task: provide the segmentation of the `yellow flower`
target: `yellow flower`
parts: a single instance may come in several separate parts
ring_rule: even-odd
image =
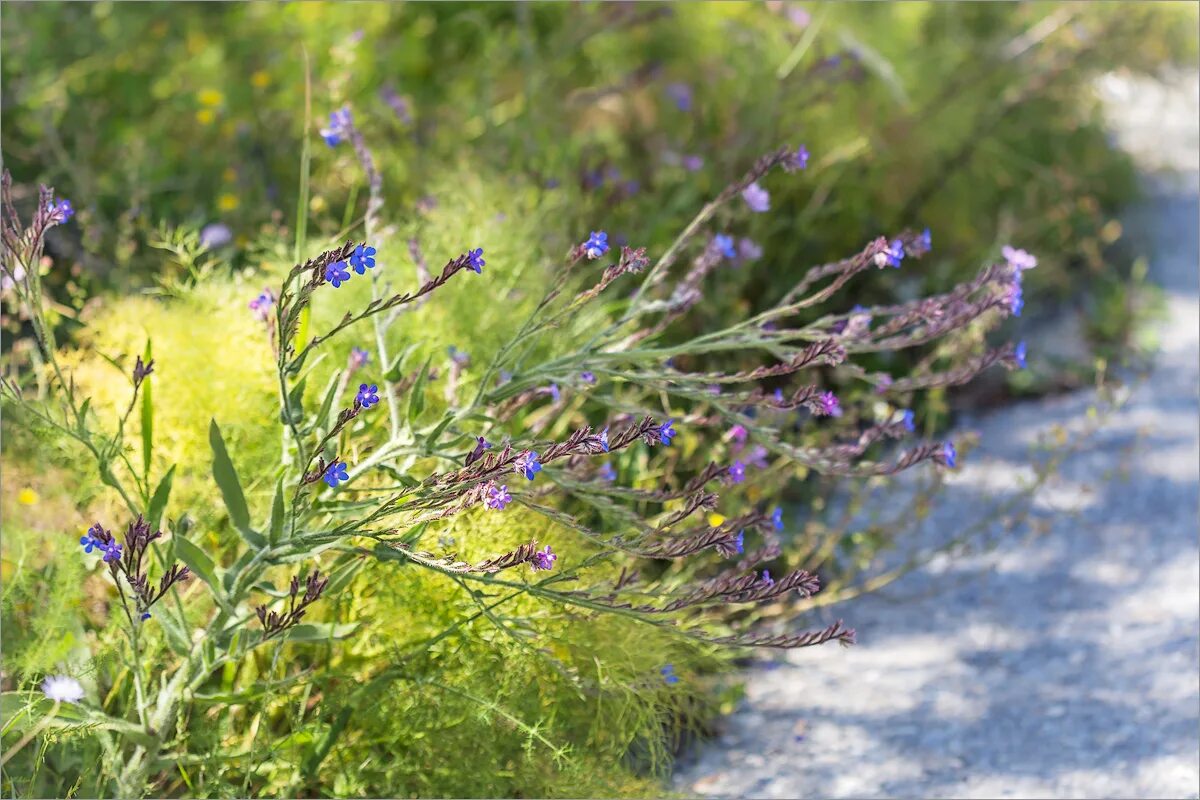
[[[208,108],[197,111],[195,116],[197,121],[198,122],[203,125],[210,125],[215,119],[215,112]]]
[[[198,93],[197,98],[201,105],[212,107],[216,107],[222,105],[224,101],[224,96],[220,91],[213,89],[204,89]]]
[[[271,80],[270,74],[263,70],[258,70],[251,75],[250,80],[251,84],[256,88],[265,88],[270,84]]]
[[[238,208],[240,202],[238,197],[231,193],[224,193],[218,198],[217,205],[219,210],[224,211],[232,211]]]
[[[709,514],[708,519],[709,525],[712,527],[718,527],[724,523],[726,519],[723,515],[714,512]]]
[[[28,487],[21,489],[17,496],[18,503],[29,506],[37,503],[39,499],[38,494],[32,489]]]

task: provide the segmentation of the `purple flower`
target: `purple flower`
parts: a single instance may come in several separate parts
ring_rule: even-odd
[[[746,428],[740,424],[734,424],[729,430],[727,435],[731,440],[740,444],[744,443],[747,440],[748,432]]]
[[[688,155],[683,157],[682,162],[683,167],[687,170],[693,172],[699,171],[704,165],[704,159],[698,155]]]
[[[692,90],[686,83],[678,82],[668,84],[665,88],[666,93],[670,99],[674,102],[678,109],[685,112],[690,111],[692,104]]]
[[[606,481],[612,482],[617,478],[617,474],[615,470],[609,462],[604,462],[600,470],[600,476]]]
[[[1024,369],[1027,365],[1026,361],[1027,357],[1027,347],[1026,342],[1023,340],[1018,342],[1014,350],[1014,357],[1019,368]]]
[[[557,557],[553,552],[550,546],[547,545],[543,551],[536,551],[533,555],[531,561],[531,566],[534,571],[548,571],[552,569]]]
[[[913,410],[904,410],[901,421],[908,432],[915,432],[915,422]]]
[[[470,361],[470,357],[468,352],[459,349],[453,345],[447,346],[447,352],[452,362],[460,366],[466,366]]]
[[[744,539],[745,537],[744,530],[740,530],[735,540],[737,554],[744,554]]]
[[[737,254],[735,249],[733,237],[725,234],[718,234],[714,236],[713,242],[724,257],[731,260],[736,258]]]
[[[543,468],[539,461],[539,457],[537,453],[532,451],[525,451],[514,461],[514,471],[523,475],[532,482],[535,478],[536,473],[540,472]]]
[[[605,453],[608,453],[610,449],[608,433],[609,435],[609,427],[607,426],[599,433],[599,439]]]
[[[770,574],[769,570],[764,569],[761,576],[762,582],[768,586],[772,586],[776,583]]]
[[[672,438],[678,433],[672,428],[673,419],[669,419],[656,428],[658,429],[651,432],[657,435],[659,443],[670,446]]]
[[[344,106],[342,109],[331,112],[329,126],[320,130],[320,134],[328,146],[333,147],[337,146],[341,141],[349,136],[349,131],[352,125],[352,117],[348,106]]]
[[[94,548],[100,548],[103,553],[104,546],[104,540],[97,535],[97,529],[102,530],[98,522],[96,525],[88,529],[87,533],[79,540],[80,545],[84,547],[84,551],[88,554],[92,553]]]
[[[346,261],[337,261],[327,265],[325,273],[325,279],[333,285],[335,289],[340,287],[340,285],[350,279],[350,273]]]
[[[482,274],[482,269],[486,263],[482,256],[483,254],[483,248],[478,248],[474,249],[469,249],[467,253],[468,259],[467,267],[478,274]]]
[[[275,301],[275,296],[270,288],[265,288],[261,293],[250,302],[248,307],[253,311],[255,317],[264,322],[269,319],[272,307]]]
[[[956,467],[957,452],[955,446],[951,440],[944,443],[944,444],[941,456],[946,466],[953,468]]]
[[[757,213],[762,213],[770,210],[770,200],[769,193],[756,182],[751,182],[742,192],[742,196],[750,210]]]
[[[782,163],[783,169],[789,173],[805,169],[810,157],[810,153],[804,145],[800,145],[798,149],[787,157]]]
[[[410,110],[408,100],[397,93],[394,88],[389,86],[380,91],[380,95],[383,100],[393,111],[401,122],[405,125],[410,125],[413,121]]]
[[[817,398],[817,406],[815,413],[820,416],[828,416],[839,417],[842,413],[839,400],[831,390],[820,394]]]
[[[929,228],[925,228],[921,235],[917,237],[907,249],[907,254],[914,257],[920,257],[931,251],[932,247],[931,240],[931,233]]]
[[[349,361],[349,369],[353,371],[363,367],[369,363],[370,359],[370,355],[367,350],[357,347],[353,347],[350,354]]]
[[[552,401],[556,403],[561,400],[561,391],[557,383],[551,383],[547,390],[552,397]]]
[[[776,403],[782,406],[785,402],[784,393],[782,388],[776,388],[773,393],[773,398]]]
[[[609,249],[607,232],[602,231],[593,231],[583,245],[585,255],[590,259],[595,259],[605,254]]]
[[[56,201],[51,200],[48,205],[49,221],[52,224],[62,224],[73,218],[74,212],[72,203],[66,199],[60,199]]]
[[[377,265],[374,256],[377,252],[376,248],[359,244],[355,248],[349,259],[350,264],[355,271],[360,275],[365,274],[366,269],[374,268]]]
[[[742,261],[748,262],[757,260],[762,257],[763,251],[761,247],[751,239],[743,237],[738,241],[738,255]]]
[[[902,241],[899,239],[893,239],[882,251],[875,256],[875,262],[877,266],[882,267],[889,266],[893,268],[899,268],[905,255]]]
[[[340,482],[345,482],[349,480],[347,467],[346,464],[338,460],[335,460],[329,464],[321,478],[332,488],[336,488]]]
[[[1006,292],[1005,301],[1013,315],[1018,317],[1020,316],[1024,305],[1023,301],[1022,272],[1018,270],[1013,273],[1013,280],[1009,285]]]
[[[222,223],[212,223],[202,228],[199,235],[199,243],[203,248],[211,250],[219,248],[230,243],[233,238],[232,232],[228,226]]]
[[[729,476],[733,483],[740,483],[744,481],[746,476],[746,468],[744,463],[739,460],[735,460],[729,469]]]
[[[493,483],[489,485],[485,499],[485,505],[490,509],[499,511],[505,509],[508,504],[512,502],[512,497],[508,491],[506,485],[497,486]]]
[[[676,685],[680,680],[679,676],[674,672],[674,668],[672,664],[665,664],[660,670],[660,674],[662,675],[664,682],[670,685]]]
[[[759,444],[752,449],[750,455],[746,458],[749,464],[759,469],[765,469],[768,465],[767,460],[768,450],[763,445]]]
[[[356,402],[364,408],[368,409],[379,403],[378,388],[376,384],[369,385],[365,384],[360,384],[359,390],[356,396]]]
[[[776,530],[782,531],[784,529],[783,514],[781,507],[775,507],[771,515],[772,522]]]
[[[122,553],[122,545],[113,539],[105,543],[97,543],[103,554],[103,562],[110,563],[120,560]]]
[[[584,371],[580,373],[580,378],[584,383],[589,384],[596,384],[596,377],[594,373],[590,371]]]
[[[1010,267],[1019,271],[1035,268],[1038,263],[1037,258],[1029,253],[1022,249],[1014,248],[1010,245],[1005,245],[1001,250],[1002,255],[1005,259]]]

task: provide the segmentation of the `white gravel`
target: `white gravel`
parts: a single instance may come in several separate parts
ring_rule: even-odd
[[[1013,536],[987,554],[934,562],[886,589],[836,609],[858,629],[860,645],[800,650],[781,668],[747,673],[747,701],[725,722],[723,734],[680,761],[675,788],[695,795],[753,797],[1197,797],[1200,793],[1200,551],[1197,520],[1200,509],[1200,266],[1199,83],[1193,74],[1162,83],[1109,75],[1097,88],[1109,104],[1115,139],[1140,159],[1150,191],[1145,203],[1130,212],[1126,227],[1152,247],[1151,277],[1167,291],[1169,317],[1160,329],[1161,348],[1152,373],[1087,451],[1071,458],[1041,501],[1038,516],[1050,529],[1042,536]],[[1095,397],[1083,392],[1000,410],[969,423],[983,439],[931,520],[934,526],[970,516],[998,472],[1015,485],[1028,442],[1054,424],[1080,428]]]

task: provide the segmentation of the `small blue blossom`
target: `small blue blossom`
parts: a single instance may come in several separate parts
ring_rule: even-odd
[[[508,504],[512,502],[512,497],[508,490],[506,485],[498,486],[492,484],[488,488],[484,503],[489,509],[496,510],[504,510]]]
[[[337,261],[327,265],[325,273],[325,279],[332,284],[335,288],[339,288],[341,284],[350,279],[350,273],[346,261]]]
[[[696,172],[703,168],[704,164],[704,159],[698,155],[685,155],[682,160],[682,164],[685,170],[692,172]]]
[[[349,359],[349,367],[351,371],[356,370],[365,366],[370,362],[370,355],[368,351],[362,348],[357,347],[353,347]]]
[[[925,228],[921,234],[915,238],[911,245],[907,249],[907,254],[914,257],[920,257],[931,251],[932,247],[931,238],[931,233],[929,228]]]
[[[539,461],[539,457],[537,453],[532,451],[528,451],[517,457],[514,463],[514,470],[519,473],[523,474],[528,480],[532,481],[535,479],[535,475],[543,469]]]
[[[680,682],[679,676],[675,673],[674,668],[672,664],[665,664],[660,670],[660,674],[662,675],[664,682],[670,685],[674,685]]]
[[[79,541],[80,545],[84,547],[84,552],[87,554],[91,554],[95,548],[101,548],[103,551],[103,542],[92,535],[90,528],[88,533],[81,537]]]
[[[61,199],[57,201],[51,200],[48,205],[48,210],[50,217],[49,221],[55,224],[61,224],[66,222],[71,219],[75,213],[71,202],[66,199]]]
[[[583,371],[580,375],[580,379],[587,384],[596,384],[596,377],[594,373],[590,371]]]
[[[738,256],[736,251],[733,237],[725,234],[718,234],[714,236],[713,242],[723,257],[732,260]]]
[[[740,530],[735,540],[736,546],[736,552],[739,554],[744,554],[744,541],[745,537],[744,530]]]
[[[114,539],[105,544],[101,543],[99,546],[103,553],[103,562],[110,563],[120,560],[122,553],[122,545]]]
[[[757,260],[763,256],[763,248],[749,238],[743,237],[738,242],[738,255],[741,261],[748,262]]]
[[[143,621],[149,620],[152,616],[150,612],[146,611],[140,615],[140,620]]]
[[[558,403],[561,399],[561,391],[557,383],[551,383],[547,390],[551,396],[553,402]]]
[[[351,112],[347,106],[330,113],[330,122],[328,127],[320,129],[320,134],[329,147],[335,147],[348,137],[352,122]]]
[[[673,420],[669,419],[660,426],[659,425],[658,434],[659,440],[662,444],[670,446],[672,440],[677,433],[672,426]]]
[[[764,569],[761,576],[762,582],[768,586],[772,586],[776,583],[770,574],[769,570]]]
[[[787,157],[782,163],[783,169],[788,173],[806,169],[810,157],[810,153],[804,145],[800,145],[798,149]]]
[[[949,441],[944,444],[942,454],[942,458],[947,466],[952,468],[956,467],[957,452],[954,443]]]
[[[595,259],[607,253],[609,249],[607,232],[603,231],[592,231],[588,239],[583,244],[584,253],[590,259]]]
[[[349,479],[347,465],[340,461],[336,460],[329,464],[321,478],[331,487],[336,488],[342,482],[347,482]]]
[[[609,452],[610,448],[609,441],[609,427],[607,426],[600,432],[599,436],[600,442],[605,453]]]
[[[686,83],[676,82],[667,85],[665,90],[668,96],[675,104],[678,109],[685,112],[690,111],[692,104],[692,90]]]
[[[1027,365],[1027,346],[1024,340],[1018,342],[1018,343],[1014,349],[1014,357],[1019,368],[1024,369]]]
[[[831,390],[818,395],[815,413],[820,416],[828,416],[839,417],[842,413],[839,400]]]
[[[735,460],[729,469],[729,476],[733,483],[740,483],[744,481],[746,476],[746,466],[741,460]]]
[[[364,408],[368,409],[379,403],[380,399],[378,395],[378,386],[374,384],[370,385],[364,384],[360,384],[359,390],[356,396],[356,402]]]
[[[893,239],[882,252],[876,256],[876,263],[880,266],[889,266],[893,268],[899,268],[905,256],[905,252],[903,246],[903,242],[899,239]]]
[[[454,345],[449,345],[447,348],[447,352],[451,360],[452,361],[460,366],[466,366],[470,361],[470,357],[468,351],[460,350]]]
[[[367,269],[375,268],[376,264],[374,256],[377,252],[376,248],[359,244],[361,245],[357,245],[349,260],[352,267],[359,275],[363,275]]]
[[[911,410],[904,410],[902,417],[902,422],[907,431],[911,432],[915,432],[915,425],[914,412]]]
[[[742,192],[742,196],[750,210],[757,213],[762,213],[770,210],[770,198],[769,193],[756,182],[751,182]]]
[[[784,529],[783,514],[781,507],[776,507],[773,511],[771,519],[775,529],[781,531]]]
[[[1005,299],[1013,316],[1020,317],[1024,305],[1023,300],[1022,272],[1018,270],[1013,274],[1013,282],[1009,285]]]
[[[773,393],[773,398],[777,404],[781,405],[785,403],[785,399],[784,394],[782,388],[776,388]]]
[[[482,274],[482,269],[486,263],[482,256],[484,251],[483,248],[478,248],[474,249],[469,249],[467,253],[468,259],[467,266],[478,274]]]
[[[617,474],[610,462],[604,462],[599,473],[603,480],[611,482],[617,478]]]

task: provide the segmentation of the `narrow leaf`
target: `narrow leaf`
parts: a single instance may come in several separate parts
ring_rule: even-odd
[[[159,483],[151,499],[147,512],[148,520],[151,530],[158,530],[164,514],[172,487],[175,470],[175,465],[172,465]]]
[[[424,389],[428,374],[431,358],[427,358],[415,382],[410,391],[410,399],[408,413],[409,421],[415,420],[421,413],[424,409],[425,405]]]
[[[281,475],[277,480],[268,529],[268,540],[271,545],[277,544],[283,539],[284,523],[284,513],[283,480]]]
[[[213,464],[213,476],[220,490],[231,520],[236,528],[249,543],[260,548],[265,544],[265,539],[250,527],[250,517],[244,494],[235,469],[227,452],[223,438],[215,419],[210,422],[209,438],[214,457]]]
[[[141,432],[143,463],[143,476],[147,478],[147,487],[153,451],[153,393],[152,388],[153,382],[152,375],[147,375],[143,380],[141,387]],[[152,359],[151,339],[148,339],[146,344],[144,363],[149,364]]]

